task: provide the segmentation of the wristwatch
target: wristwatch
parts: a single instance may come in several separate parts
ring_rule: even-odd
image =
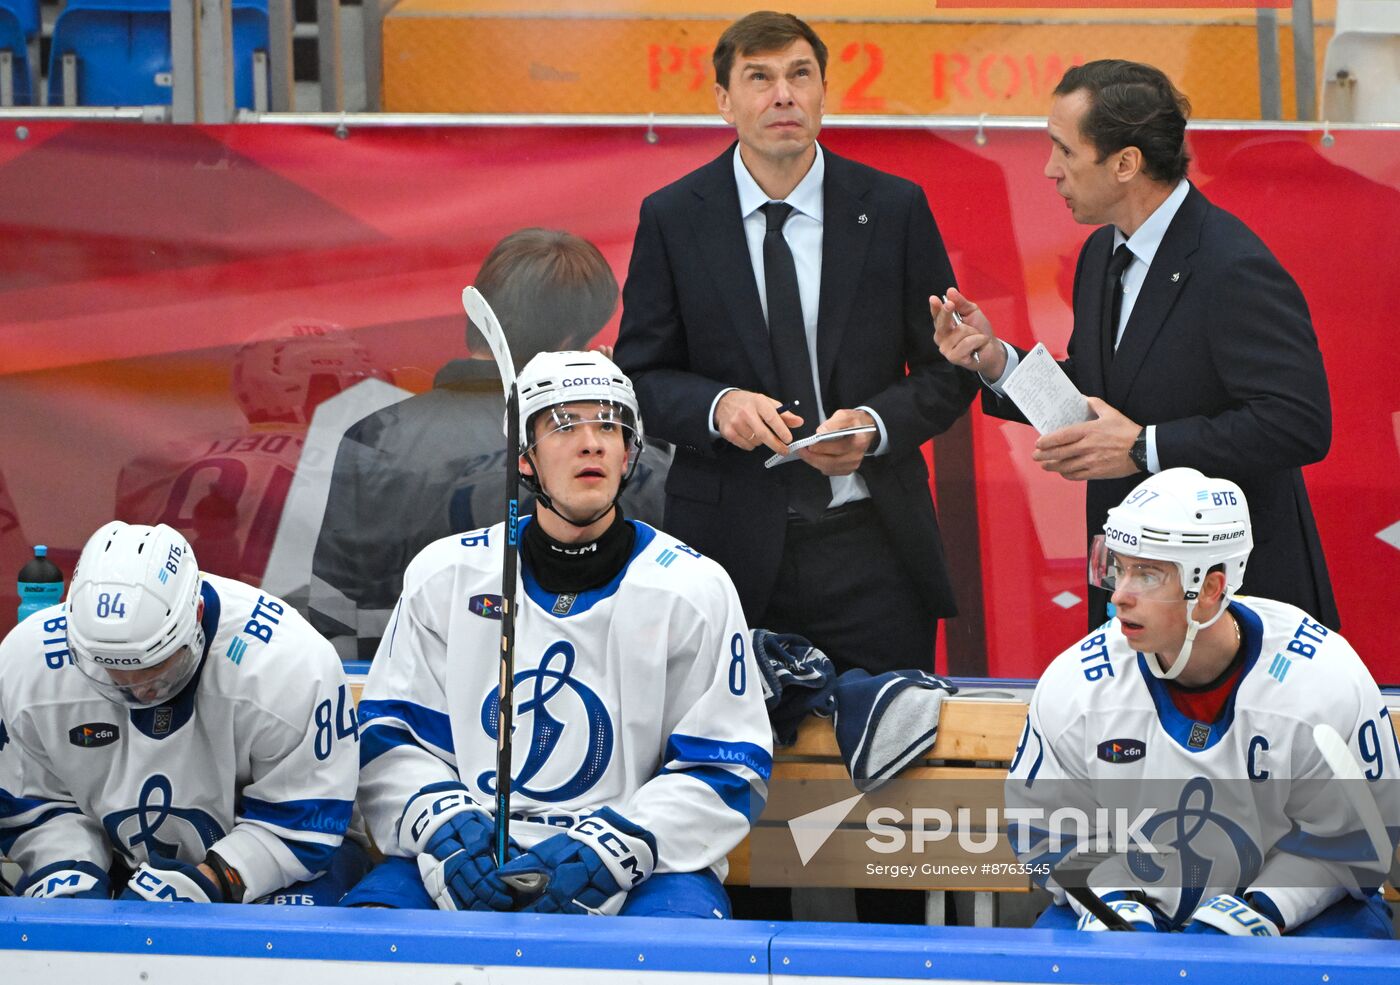
[[[1130,459],[1140,472],[1147,473],[1149,470],[1147,452],[1147,444],[1146,427],[1141,428],[1128,453]]]

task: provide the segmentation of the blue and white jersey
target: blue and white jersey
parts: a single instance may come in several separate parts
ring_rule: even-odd
[[[1378,808],[1392,845],[1400,834],[1400,741],[1376,683],[1348,642],[1294,606],[1264,599],[1240,598],[1229,605],[1241,628],[1245,659],[1242,673],[1217,722],[1194,722],[1174,706],[1167,683],[1154,677],[1113,620],[1056,657],[1038,683],[1006,788],[1008,816],[1016,821],[1015,808],[1031,810],[1024,822],[1009,825],[1012,845],[1024,863],[1054,864],[1073,846],[1088,839],[1066,821],[1051,823],[1055,809],[1087,812],[1101,849],[1151,845],[1159,851],[1115,855],[1095,868],[1088,884],[1097,892],[1140,890],[1177,927],[1187,921],[1198,904],[1219,893],[1259,892],[1274,904],[1287,930],[1302,924],[1347,895],[1359,896],[1381,883],[1380,870],[1354,798],[1369,798]],[[1338,781],[1312,734],[1319,722],[1333,726],[1368,782]],[[1057,851],[1048,832],[1057,826],[1063,836]],[[1052,882],[1056,902],[1065,902],[1065,892]]]
[[[195,679],[167,705],[135,710],[104,698],[73,664],[66,641],[66,604],[39,611],[18,625],[0,645],[0,850],[29,874],[59,861],[86,862],[106,871],[117,853],[132,867],[154,853],[198,864],[212,848],[243,876],[247,901],[319,874],[341,843],[351,816],[357,780],[357,730],[353,701],[335,650],[284,602],[241,583],[205,574],[202,589],[206,649]]]
[[[644,523],[629,521],[635,529],[635,548],[623,569],[607,586],[576,595],[546,593],[522,565],[514,654],[514,714],[511,807],[511,836],[526,849],[605,805],[653,833],[657,843],[657,872],[726,871],[725,855],[743,839],[764,805],[771,768],[771,734],[748,631],[733,584],[719,565]],[[500,593],[504,524],[431,543],[413,562],[361,697],[361,809],[377,845],[388,855],[410,855],[408,832],[400,841],[399,822],[409,799],[429,783],[460,781],[480,804],[494,814],[501,633]]]

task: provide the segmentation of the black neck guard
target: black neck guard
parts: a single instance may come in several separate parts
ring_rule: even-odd
[[[520,545],[523,562],[543,590],[553,593],[579,593],[603,586],[613,579],[623,568],[631,554],[635,543],[635,529],[623,519],[622,510],[617,508],[613,522],[595,541],[569,545],[551,538],[542,528],[537,518],[525,526]]]

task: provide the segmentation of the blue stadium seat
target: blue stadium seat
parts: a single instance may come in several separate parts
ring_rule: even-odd
[[[31,101],[31,92],[27,42],[22,24],[15,12],[0,4],[0,52],[9,52],[12,57],[12,90],[14,105],[28,105]]]
[[[37,37],[41,25],[39,0],[0,0],[0,11],[11,11],[17,18],[26,40],[32,40]]]
[[[77,105],[167,105],[171,103],[170,0],[70,0],[55,25],[50,55],[49,104],[62,105],[63,97],[62,61],[67,53],[77,57]],[[267,0],[234,0],[232,12],[235,104],[240,108],[253,108],[252,54],[256,50],[268,50],[268,23]]]

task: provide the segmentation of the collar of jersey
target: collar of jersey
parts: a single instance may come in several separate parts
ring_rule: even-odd
[[[155,740],[162,740],[175,733],[193,717],[197,690],[212,642],[219,623],[221,601],[217,593],[206,580],[201,587],[204,610],[201,625],[206,639],[199,665],[190,680],[177,696],[165,704],[149,708],[131,709],[129,713],[131,722],[142,733]],[[159,734],[155,732],[156,712],[163,708],[170,708],[171,720],[167,730]]]
[[[556,618],[566,618],[579,615],[617,592],[631,565],[655,537],[656,532],[652,527],[634,520],[628,519],[635,532],[635,543],[631,553],[616,575],[605,585],[578,594],[567,612],[560,616],[552,611],[561,593],[552,593],[541,588],[526,565],[521,565],[521,580],[528,596],[536,605]],[[532,516],[519,519],[517,531],[517,542],[523,534],[525,526],[534,520]]]
[[[1206,744],[1200,748],[1190,747],[1189,742],[1192,727],[1198,723],[1182,714],[1172,701],[1168,689],[1168,683],[1155,677],[1148,668],[1145,655],[1137,653],[1137,666],[1152,698],[1161,725],[1177,744],[1190,753],[1198,753],[1212,748],[1228,732],[1233,720],[1237,692],[1258,660],[1262,642],[1263,628],[1259,616],[1240,602],[1231,600],[1228,611],[1240,622],[1242,642],[1246,655],[1243,667],[1226,701],[1219,719],[1212,723],[1204,723],[1210,730]]]

